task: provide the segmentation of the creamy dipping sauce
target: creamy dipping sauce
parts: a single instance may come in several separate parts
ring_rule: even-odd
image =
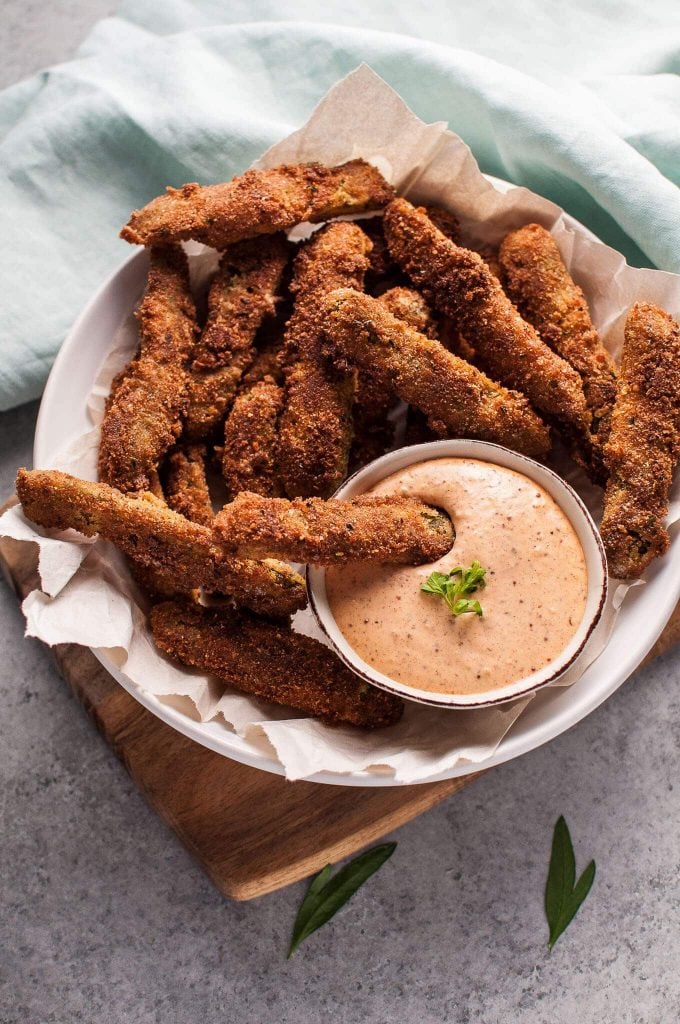
[[[457,535],[452,550],[437,562],[419,566],[394,566],[357,563],[326,570],[327,597],[336,623],[353,649],[372,667],[400,683],[435,693],[473,694],[503,687],[544,668],[561,653],[579,627],[586,607],[587,573],[583,550],[569,519],[549,494],[526,476],[495,464],[474,459],[440,458],[410,466],[378,483],[367,494],[408,494],[449,512]],[[433,571],[449,572],[458,565],[467,568],[477,559],[486,570],[486,587],[472,595],[482,603],[483,617],[472,614],[453,616],[442,599],[419,589]]]

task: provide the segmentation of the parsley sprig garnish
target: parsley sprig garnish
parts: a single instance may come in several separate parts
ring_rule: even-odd
[[[478,599],[470,600],[466,595],[472,594],[486,585],[485,577],[487,570],[483,568],[478,561],[474,561],[468,570],[460,566],[454,568],[449,573],[433,572],[421,586],[422,591],[443,598],[452,614],[456,617],[462,614],[471,613],[482,617],[483,609]]]

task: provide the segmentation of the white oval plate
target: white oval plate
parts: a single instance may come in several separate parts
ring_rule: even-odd
[[[575,684],[565,689],[551,689],[538,694],[502,741],[493,756],[475,765],[462,764],[425,781],[433,782],[464,775],[509,761],[551,740],[584,718],[602,703],[630,676],[657,640],[680,598],[680,544],[674,541],[669,552],[647,571],[645,586],[633,588],[622,607],[607,648]],[[45,388],[38,418],[34,444],[34,467],[49,468],[69,443],[92,427],[86,412],[86,400],[115,333],[137,303],[144,288],[147,263],[147,252],[137,250],[96,292],[72,328],[59,351]],[[149,711],[183,734],[209,748],[236,761],[280,775],[285,774],[280,762],[267,756],[219,722],[198,723],[130,682],[107,657],[93,651],[108,672]],[[341,774],[321,772],[310,777],[310,781],[336,785],[381,787],[399,785],[391,776],[360,771]],[[506,191],[515,186],[491,177],[498,190]],[[572,218],[566,218],[581,231],[592,234]]]

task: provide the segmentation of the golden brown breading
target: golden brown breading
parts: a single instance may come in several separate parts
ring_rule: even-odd
[[[209,591],[228,594],[238,603],[263,614],[278,616],[292,614],[307,604],[304,580],[288,566],[274,560],[264,562],[230,559],[214,541],[210,530],[185,518],[169,509],[150,494],[125,495],[105,484],[88,482],[57,471],[28,471],[21,469],[17,478],[17,493],[27,517],[39,525],[60,529],[72,528],[87,536],[99,534],[138,562],[173,579],[178,590],[188,591],[201,586]]]
[[[377,376],[381,374],[386,388],[393,390],[405,401],[426,413],[434,430],[455,437],[469,437],[495,442],[535,457],[543,457],[549,449],[549,433],[524,396],[493,382],[480,371],[447,351],[438,341],[430,340],[391,315],[378,301],[348,288],[330,293],[324,300],[324,324],[327,337],[341,355],[360,368],[366,367]]]
[[[169,453],[163,468],[163,493],[168,506],[191,521],[207,527],[211,527],[214,516],[206,474],[206,448],[199,444],[181,444]]]
[[[284,396],[283,389],[268,379],[258,383],[237,397],[226,420],[223,454],[223,473],[230,495],[234,496],[243,491],[250,491],[262,495],[272,497],[282,494],[276,470],[276,445],[278,433],[278,420],[283,408]]]
[[[543,341],[572,366],[581,377],[587,405],[592,415],[594,469],[599,477],[603,476],[602,448],[608,437],[611,415],[616,395],[616,372],[613,361],[600,340],[591,320],[585,296],[568,272],[555,241],[546,229],[537,224],[530,224],[507,235],[501,246],[499,257],[506,291],[524,318],[537,330]]]
[[[318,163],[283,165],[265,170],[249,170],[227,183],[202,187],[195,183],[186,184],[179,189],[168,188],[167,193],[154,199],[142,209],[133,212],[128,223],[121,231],[121,237],[132,243],[149,245],[192,238],[218,249],[247,238],[288,230],[302,222],[319,223],[338,216],[383,208],[395,192],[374,167],[362,160],[356,159],[336,167],[328,167]]]
[[[369,238],[372,245],[369,255],[369,264],[365,277],[365,284],[367,289],[378,289],[385,286],[386,281],[394,276],[401,275],[401,271],[389,253],[382,228],[382,218],[378,216],[373,218],[359,220],[359,225]]]
[[[680,325],[668,314],[651,304],[639,303],[632,307],[627,318],[617,398],[612,415],[609,439],[604,451],[609,478],[605,494],[604,514],[600,530],[607,554],[610,574],[618,578],[638,577],[655,557],[663,554],[669,546],[669,536],[664,524],[673,472],[680,456]]]
[[[443,313],[454,318],[491,375],[505,385],[522,391],[537,409],[558,422],[570,435],[588,443],[590,419],[579,375],[568,364],[542,342],[533,328],[522,319],[483,260],[477,253],[457,246],[440,233],[422,210],[417,209],[404,199],[396,199],[389,205],[384,218],[384,228],[390,251],[431,303]]]
[[[276,555],[295,561],[326,565],[352,560],[418,564],[439,558],[452,547],[455,535],[450,519],[443,513],[413,498],[396,495],[365,495],[346,500],[311,498],[290,500],[264,497],[244,491],[219,512],[215,520],[215,535],[226,549],[248,556]]]
[[[371,246],[370,240],[355,223],[338,222],[321,229],[301,250],[296,258],[291,289],[295,296],[294,312],[286,328],[285,358],[286,400],[280,423],[277,457],[278,470],[286,493],[292,497],[331,496],[347,474],[352,429],[351,412],[355,386],[353,373],[335,367],[321,351],[321,337],[323,326],[319,303],[328,290],[348,284],[361,289]]]
[[[437,339],[437,332],[436,323],[429,305],[420,293],[411,288],[401,287],[395,287],[383,293],[378,300],[392,315],[420,333],[431,339]]]
[[[460,224],[456,216],[444,208],[433,205],[427,205],[424,208],[427,215],[436,228],[447,238],[454,243],[459,244],[461,232]]]
[[[257,351],[253,362],[248,370],[243,376],[240,389],[244,391],[261,382],[266,381],[281,385],[284,383],[282,360],[283,338],[278,338],[271,341]]]
[[[398,401],[398,396],[390,389],[385,387],[384,379],[367,369],[361,369],[357,375],[357,384],[353,412],[354,429],[350,459],[350,470],[356,470],[384,454],[393,444],[394,428],[387,418],[388,414]],[[435,322],[429,307],[421,295],[412,289],[403,287],[395,287],[383,293],[378,300],[396,317],[427,336],[432,338],[436,336]]]
[[[242,375],[252,363],[256,353],[254,343],[256,334],[265,320],[274,316],[283,276],[291,249],[282,232],[268,237],[254,239],[232,245],[222,255],[219,268],[209,290],[207,322],[192,355],[189,384],[189,406],[186,417],[185,431],[190,439],[200,440],[206,438],[222,421],[235,395]]]
[[[103,481],[124,491],[143,491],[151,489],[151,478],[161,459],[180,434],[182,417],[186,409],[186,366],[196,335],[195,309],[190,290],[186,256],[180,246],[152,247],[147,287],[137,315],[140,333],[140,351],[114,383],[102,424],[99,457],[99,475]]]
[[[403,702],[398,698],[367,684],[347,668],[330,649],[316,640],[281,626],[248,616],[230,619],[221,612],[177,602],[164,602],[151,610],[151,626],[156,645],[172,659],[216,676],[228,685],[266,701],[293,708],[331,723],[344,723],[368,729],[382,728],[397,723],[403,712]]]

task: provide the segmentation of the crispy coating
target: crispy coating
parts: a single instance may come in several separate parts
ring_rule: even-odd
[[[421,294],[413,289],[404,287],[395,287],[381,294],[378,300],[392,315],[428,338],[435,339],[437,335],[436,324],[431,309]]]
[[[134,211],[120,236],[129,242],[146,246],[191,238],[220,250],[240,240],[287,230],[302,222],[319,223],[341,215],[380,209],[393,197],[394,191],[375,168],[359,158],[335,167],[328,167],[318,163],[283,165],[265,170],[249,170],[227,183],[202,187],[195,183],[186,184],[179,189],[168,188],[166,194],[156,198],[139,211]]]
[[[291,614],[306,605],[305,581],[288,566],[276,561],[258,562],[229,558],[215,542],[210,530],[173,511],[149,494],[126,495],[105,484],[88,482],[57,471],[28,471],[21,469],[17,478],[17,493],[27,517],[39,525],[60,529],[72,528],[87,536],[99,534],[137,562],[174,580],[177,590],[186,591],[202,586],[208,591],[228,594],[238,603],[262,614],[281,616]]]
[[[282,279],[289,258],[290,246],[281,232],[269,237],[252,239],[232,245],[222,255],[219,268],[210,288],[208,298],[208,316],[205,327],[192,355],[189,384],[189,405],[186,417],[185,429],[189,439],[200,440],[206,438],[223,419],[236,393],[242,375],[251,365],[256,355],[255,336],[265,320],[275,315]]]
[[[280,424],[277,457],[278,470],[286,493],[291,497],[330,496],[347,475],[352,429],[351,411],[355,387],[353,373],[335,366],[322,352],[321,339],[323,328],[321,300],[328,291],[341,286],[362,287],[371,245],[370,240],[355,223],[338,222],[321,229],[301,250],[296,258],[291,289],[295,296],[294,312],[286,328],[285,353],[286,400]]]
[[[365,283],[367,292],[378,296],[384,288],[398,286],[405,282],[405,276],[398,263],[389,252],[383,229],[382,216],[360,221],[362,228],[371,240],[373,247],[369,256],[369,267],[367,271]],[[460,226],[456,217],[442,207],[427,206],[427,213],[442,233],[455,242],[459,242]]]
[[[191,521],[207,527],[211,527],[214,516],[206,474],[206,448],[199,444],[181,444],[169,453],[163,468],[163,493],[168,506]]]
[[[430,220],[443,235],[455,244],[459,244],[461,233],[460,224],[456,216],[441,206],[428,205],[424,207],[426,213]]]
[[[669,536],[664,524],[673,472],[680,456],[680,325],[668,314],[651,304],[639,303],[631,308],[627,319],[616,403],[612,415],[609,439],[604,450],[609,477],[605,493],[604,514],[600,529],[607,555],[610,574],[617,578],[638,577],[652,560],[668,550]]]
[[[369,263],[365,277],[365,285],[368,290],[377,289],[384,285],[387,280],[401,274],[399,267],[390,255],[384,235],[381,216],[359,221],[360,226],[370,240],[372,245],[369,255]]]
[[[350,459],[350,470],[355,470],[385,453],[393,445],[394,427],[386,418],[398,400],[398,396],[390,389],[385,386],[384,379],[369,369],[361,369],[357,375],[357,384],[353,412],[354,429]],[[429,337],[435,337],[436,328],[431,311],[422,296],[412,289],[398,286],[384,292],[378,299],[393,315]]]
[[[403,714],[403,702],[395,696],[371,686],[350,671],[330,649],[316,640],[282,626],[247,616],[230,620],[221,612],[177,602],[164,602],[151,610],[151,626],[156,645],[172,659],[216,676],[228,685],[266,701],[292,708],[331,723],[349,724],[366,729],[382,728],[396,723]]]
[[[264,381],[281,385],[284,383],[282,360],[283,342],[281,338],[273,340],[258,350],[250,367],[243,377],[241,383],[241,390],[245,391],[254,385]]]
[[[250,491],[265,496],[272,497],[282,495],[276,468],[276,446],[278,431],[278,421],[283,408],[284,396],[283,389],[271,381],[264,380],[258,383],[237,397],[226,420],[222,468],[229,492],[233,497],[242,491]]]
[[[568,272],[555,241],[547,230],[537,224],[530,224],[507,235],[501,246],[499,257],[506,291],[524,318],[537,330],[543,341],[574,368],[581,378],[588,408],[592,415],[594,468],[599,476],[603,476],[602,448],[608,437],[612,411],[616,395],[616,370],[612,359],[600,340],[591,320],[585,296]]]
[[[477,253],[457,246],[440,233],[422,210],[417,209],[402,198],[390,203],[384,218],[384,227],[390,251],[431,303],[449,317],[454,318],[490,374],[506,386],[522,391],[537,409],[559,423],[569,436],[584,439],[589,438],[590,416],[587,409],[580,378],[573,368],[543,343],[534,329],[523,320],[482,258]]]
[[[99,478],[123,491],[151,490],[153,474],[163,456],[180,434],[182,417],[186,410],[186,365],[196,337],[195,309],[190,290],[187,259],[179,246],[152,247],[147,287],[137,314],[140,333],[140,351],[114,383],[102,424],[99,457]]]
[[[437,341],[429,339],[395,318],[376,300],[349,289],[341,289],[324,298],[326,336],[341,355],[360,368],[365,367],[382,376],[385,387],[395,391],[401,399],[426,413],[434,430],[447,436],[476,438],[498,443],[535,457],[543,457],[549,449],[549,433],[523,395],[508,390],[492,381],[479,370],[450,353]]]
[[[242,555],[276,555],[295,561],[326,565],[349,561],[373,561],[389,563],[419,564],[437,559],[451,548],[455,536],[451,521],[445,514],[413,498],[394,495],[367,495],[348,500],[311,498],[290,500],[264,497],[246,492],[239,495],[219,512],[215,521],[215,533],[224,547]]]

